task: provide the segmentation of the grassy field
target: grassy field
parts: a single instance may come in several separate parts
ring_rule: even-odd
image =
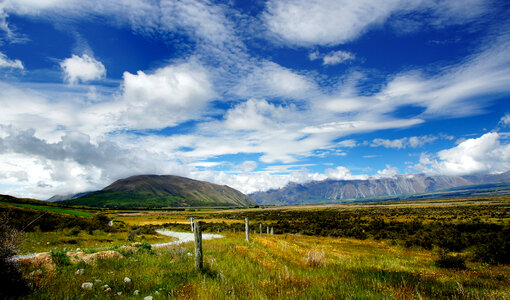
[[[463,299],[510,299],[510,268],[509,259],[510,225],[510,197],[361,204],[244,209],[183,211],[109,211],[107,215],[117,225],[110,230],[108,226],[101,230],[79,230],[80,223],[75,220],[68,221],[69,227],[46,232],[34,231],[25,233],[21,247],[22,252],[55,251],[82,249],[117,249],[134,241],[153,243],[167,242],[170,238],[154,235],[154,228],[162,227],[189,232],[189,216],[202,221],[205,232],[220,232],[226,238],[204,241],[204,272],[196,272],[193,267],[193,243],[163,249],[139,251],[135,253],[124,253],[125,258],[100,260],[97,264],[60,264],[55,271],[29,265],[22,265],[23,273],[33,288],[27,299],[93,298],[116,298],[123,297],[135,299],[151,295],[156,299],[178,298],[183,299]],[[274,227],[275,235],[258,234],[259,224]],[[250,220],[250,243],[244,240],[244,220],[247,216]],[[83,282],[94,282],[92,290],[86,291],[81,288]],[[105,216],[97,215],[87,219],[105,222]],[[77,269],[85,269],[84,274],[76,275]],[[124,283],[124,277],[129,277],[132,282]],[[108,285],[111,290],[105,292],[104,285]]]
[[[410,249],[382,241],[288,235],[262,236],[255,235],[248,244],[244,239],[244,235],[229,233],[226,238],[204,242],[204,255],[205,271],[201,273],[193,269],[192,243],[157,251],[137,253],[122,259],[102,260],[96,265],[69,265],[59,267],[56,271],[39,273],[33,268],[25,267],[24,272],[31,280],[36,292],[27,299],[91,298],[118,298],[119,294],[134,299],[151,295],[156,299],[176,298],[185,299],[270,299],[274,298],[297,299],[502,299],[510,298],[510,266],[490,266],[477,263],[468,263],[467,270],[441,269],[435,266],[436,252],[419,249]],[[80,288],[83,282],[94,282],[93,290],[85,291]],[[74,274],[78,268],[86,269],[83,275]],[[112,289],[108,292],[103,291],[105,284]],[[124,277],[129,277],[132,282],[124,283]],[[135,296],[136,289],[140,295]]]
[[[53,206],[38,205],[32,204],[17,203],[5,202],[1,202],[0,200],[0,205],[8,206],[12,206],[32,209],[52,212],[56,213],[60,213],[78,216],[85,217],[89,217],[93,215],[95,213],[90,212],[73,209],[62,208]]]
[[[157,234],[137,234],[130,242],[128,239],[129,232],[123,231],[109,233],[99,230],[94,230],[91,234],[85,231],[79,231],[77,232],[73,229],[66,229],[66,230],[47,232],[28,232],[24,234],[22,241],[19,247],[20,254],[25,254],[55,251],[66,251],[75,250],[79,248],[83,250],[97,250],[114,249],[120,246],[129,244],[135,242],[145,242],[153,244],[170,242],[175,240],[174,238]]]

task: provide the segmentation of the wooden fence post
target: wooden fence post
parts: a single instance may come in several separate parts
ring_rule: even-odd
[[[262,236],[262,225],[260,222],[259,227],[260,236]]]
[[[245,227],[246,237],[246,241],[249,242],[249,219],[247,218],[245,218]]]
[[[202,234],[200,226],[200,221],[194,221],[194,228],[195,248],[195,267],[196,271],[202,271],[203,267],[202,248]]]
[[[267,235],[271,234],[270,233],[270,230],[268,225],[267,227]]]
[[[275,228],[271,227],[271,235],[275,234],[274,233],[274,229]]]

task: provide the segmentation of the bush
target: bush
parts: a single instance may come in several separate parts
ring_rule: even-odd
[[[18,239],[22,233],[10,226],[8,215],[4,213],[0,217],[0,298],[5,299],[3,298],[19,297],[29,293],[30,289],[22,276],[21,272],[16,263],[11,257],[16,254],[17,250]]]
[[[69,258],[64,251],[51,251],[50,254],[54,263],[59,267],[63,267],[66,266],[71,265],[71,262]]]
[[[510,264],[510,241],[508,236],[504,234],[500,234],[499,236],[495,236],[491,239],[487,240],[485,243],[477,245],[474,249],[474,256],[475,260],[481,261],[490,264],[494,265],[499,264]]]
[[[467,269],[466,265],[465,260],[464,258],[458,255],[455,255],[442,253],[439,258],[435,261],[435,265],[440,268],[444,268],[453,269],[463,270]]]

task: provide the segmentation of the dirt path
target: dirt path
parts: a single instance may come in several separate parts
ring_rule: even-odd
[[[163,229],[156,230],[156,232],[162,235],[169,236],[177,238],[178,240],[166,243],[150,244],[154,248],[160,248],[165,247],[171,245],[178,245],[180,244],[194,241],[194,234],[186,232],[177,232],[169,230]],[[215,234],[202,234],[202,240],[209,240],[219,238],[223,238],[223,235]],[[25,258],[30,258],[35,257],[38,253],[32,253],[34,254],[17,255],[12,258],[13,260],[17,260]],[[48,252],[41,252],[44,253],[50,253]],[[87,249],[90,250],[92,249]]]
[[[163,247],[171,245],[176,245],[188,242],[190,242],[194,241],[194,235],[193,233],[183,232],[176,232],[169,230],[163,229],[159,229],[161,230],[156,230],[156,232],[163,235],[168,236],[174,237],[178,239],[177,241],[170,242],[166,243],[154,244],[151,246],[155,248]],[[223,238],[224,236],[223,235],[215,234],[206,234],[202,233],[202,239],[205,240],[209,240],[219,238]]]

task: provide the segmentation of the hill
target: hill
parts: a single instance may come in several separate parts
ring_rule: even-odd
[[[256,205],[256,202],[249,197],[234,189],[224,185],[219,185],[178,176],[168,175],[140,175],[118,180],[100,191],[93,192],[77,198],[58,202],[61,204],[68,205],[78,205],[94,207],[125,208],[152,208],[175,207],[193,207],[206,206],[210,207],[219,206],[247,206]]]
[[[510,182],[510,171],[505,173],[492,175],[460,176],[428,176],[423,174],[403,175],[397,175],[391,178],[386,178],[362,180],[331,180],[315,181],[301,184],[295,183],[290,183],[284,188],[270,190],[265,192],[256,192],[249,196],[262,205],[283,205],[337,203],[355,200],[373,200],[379,198],[386,200],[391,199],[428,199],[432,197],[450,197],[476,195],[480,195],[482,190],[488,194],[500,194],[505,188],[483,186],[489,184]],[[450,192],[449,189],[469,186],[470,188]],[[443,193],[436,193],[443,190]]]

